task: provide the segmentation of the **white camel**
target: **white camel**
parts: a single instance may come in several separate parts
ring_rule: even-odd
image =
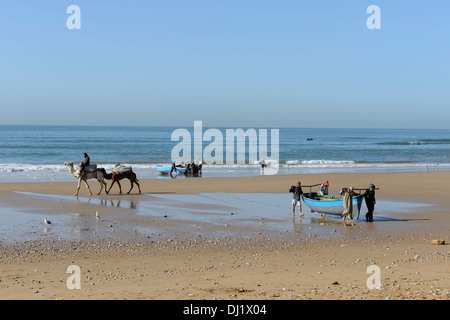
[[[92,172],[84,172],[80,173],[79,171],[74,169],[74,167],[73,162],[67,162],[63,163],[68,167],[71,174],[73,176],[78,179],[77,192],[73,195],[78,196],[79,191],[81,183],[81,181],[83,181],[88,189],[90,193],[91,196],[92,194],[91,190],[87,182],[87,180],[92,179],[97,179],[98,182],[99,180],[100,186],[100,190],[98,194],[99,195],[100,195],[102,191],[104,186],[106,192],[107,185],[104,179],[106,171],[102,168],[98,168],[96,171]]]

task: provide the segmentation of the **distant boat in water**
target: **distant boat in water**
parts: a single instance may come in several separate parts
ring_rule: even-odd
[[[311,138],[307,138],[307,141],[313,141],[313,138],[309,137]]]

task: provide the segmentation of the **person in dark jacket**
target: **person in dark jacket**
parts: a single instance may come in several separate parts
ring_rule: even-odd
[[[366,221],[369,222],[373,222],[373,215],[374,207],[376,203],[375,194],[375,186],[372,184],[370,184],[369,187],[370,188],[366,190],[364,194],[363,194],[368,211],[366,215]]]
[[[302,182],[298,181],[297,186],[291,186],[289,192],[293,193],[292,207],[293,217],[295,217],[295,208],[298,204],[299,210],[299,216],[301,217],[305,215],[302,213],[302,209],[301,198],[303,194],[303,192],[301,187],[301,183]]]
[[[171,175],[173,172],[177,173],[178,172],[176,168],[175,162],[173,162],[172,165],[170,173]]]
[[[85,167],[90,165],[90,159],[87,153],[84,153],[84,159],[81,163],[80,161],[79,168],[80,172],[83,172]]]

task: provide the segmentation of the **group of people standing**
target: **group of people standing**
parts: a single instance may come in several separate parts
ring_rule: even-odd
[[[365,201],[368,211],[366,214],[366,222],[373,222],[373,214],[376,202],[375,195],[375,184],[370,184],[368,189],[365,190],[364,193],[356,193],[353,187],[351,186],[348,188],[343,188],[340,193],[343,197],[343,212],[342,216],[344,224],[348,225],[350,223],[349,219],[353,219],[352,212],[353,214],[353,204],[352,202],[353,196],[358,196],[362,195],[364,197]],[[303,193],[300,180],[298,181],[296,186],[291,186],[289,192],[293,193],[292,207],[293,217],[295,217],[295,209],[298,205],[299,209],[299,213],[300,217],[305,216],[302,212],[302,207],[301,200]],[[325,180],[320,186],[317,194],[321,197],[328,195],[329,180]]]
[[[191,174],[196,176],[202,174],[202,161],[203,160],[199,159],[197,165],[193,160],[192,162],[187,164],[181,163],[180,165],[176,165],[174,161],[172,164],[171,171],[170,170],[170,175],[175,172],[176,173],[180,172],[177,170],[180,168],[186,169],[184,171],[184,175]]]

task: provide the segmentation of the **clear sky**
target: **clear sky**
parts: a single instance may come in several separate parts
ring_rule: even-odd
[[[193,120],[202,120],[204,126],[241,127],[301,127],[450,128],[450,1],[438,0],[327,0],[168,0],[122,1],[62,0],[46,1],[0,0],[0,124],[145,125],[193,126]],[[81,30],[69,30],[66,25],[68,5],[77,4],[81,10]],[[381,30],[369,30],[366,25],[368,5],[378,5],[381,10]]]

